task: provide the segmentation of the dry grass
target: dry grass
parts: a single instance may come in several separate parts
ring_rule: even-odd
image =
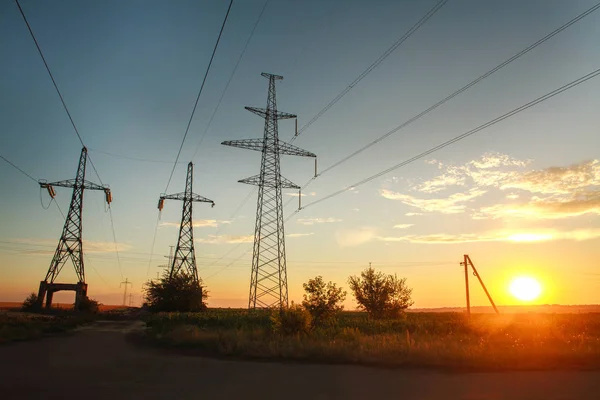
[[[408,314],[402,320],[372,321],[363,313],[346,312],[341,314],[334,325],[312,331],[307,335],[280,336],[273,333],[267,313],[223,310],[199,314],[165,314],[154,316],[148,321],[148,335],[163,344],[188,349],[205,354],[251,358],[392,366],[479,369],[521,369],[600,368],[600,314],[551,314],[475,315],[469,320],[464,315],[453,313],[436,314],[430,313]]]

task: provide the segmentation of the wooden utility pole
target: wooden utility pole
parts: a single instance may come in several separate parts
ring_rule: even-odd
[[[500,314],[495,304],[484,283],[477,270],[469,257],[466,253],[464,256],[464,261],[459,264],[464,265],[465,269],[465,274],[466,296],[467,310],[467,314],[469,317],[471,313],[470,310],[470,298],[468,277],[468,273],[469,265],[473,271],[473,275],[477,277],[494,310],[498,314]]]

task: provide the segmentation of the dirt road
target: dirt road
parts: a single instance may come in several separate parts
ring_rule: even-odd
[[[0,399],[17,399],[241,399],[450,399],[509,399],[513,400],[600,399],[600,371],[576,371],[477,373],[445,373],[428,371],[392,370],[351,366],[284,364],[260,362],[239,362],[180,355],[138,346],[125,340],[125,334],[132,329],[140,329],[140,323],[122,322],[98,322],[72,334],[35,341],[0,346]]]

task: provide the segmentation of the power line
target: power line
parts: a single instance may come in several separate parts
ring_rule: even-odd
[[[108,212],[109,210],[109,215],[111,223],[112,233],[115,251],[115,252],[117,259],[118,266],[121,277],[121,279],[123,279],[123,275],[121,263],[120,256],[118,248],[116,235],[115,230],[113,217],[112,212],[112,208],[109,202]]]
[[[195,158],[204,139],[208,131],[219,108],[232,80],[243,57],[253,36],[260,21],[269,2],[269,0],[266,0],[250,34],[240,55],[233,70],[212,114],[204,131],[201,136],[194,153],[192,157],[192,161]]]
[[[353,81],[341,92],[334,98],[308,122],[298,130],[297,134],[291,139],[290,143],[294,141],[300,133],[304,131],[315,122],[334,105],[350,91],[363,79],[378,66],[404,42],[433,16],[448,0],[441,0],[431,9],[415,24],[390,47],[376,60]]]
[[[577,79],[546,94],[509,112],[473,129],[417,155],[378,173],[362,180],[341,190],[332,193],[322,198],[309,203],[302,208],[303,209],[314,205],[336,196],[388,173],[394,170],[409,164],[430,154],[461,140],[491,126],[501,121],[521,112],[561,93],[591,79],[600,74],[600,68],[584,76]],[[290,219],[296,212],[289,217],[286,221]]]
[[[332,170],[354,157],[397,132],[405,128],[411,124],[460,94],[464,92],[501,69],[545,42],[564,30],[600,8],[600,2],[572,19],[532,44],[472,81],[413,117],[399,125],[395,128],[343,158],[321,171],[318,175],[311,178],[301,187],[301,192],[315,180],[315,179]],[[293,199],[289,199],[285,204],[285,206],[289,205]]]
[[[40,56],[49,75],[51,79],[55,89],[59,97],[64,109],[79,140],[82,146],[85,147],[82,137],[78,130],[64,99],[62,94],[51,71],[38,42],[31,27],[19,2],[19,0],[15,0],[21,15],[25,23],[34,42]],[[99,181],[103,185],[102,181],[95,166],[89,156],[88,159]]]
[[[59,97],[64,109],[81,144],[84,148],[86,147],[79,131],[73,119],[62,94],[51,71],[33,31],[18,0],[15,0],[21,15],[25,23],[34,42],[39,54],[50,77],[54,87]],[[115,231],[110,202],[108,208],[109,210],[113,236],[119,269],[121,272],[121,265],[118,252]],[[88,155],[88,160],[94,171],[101,185],[105,186],[91,158]]]
[[[176,159],[164,192],[166,193],[171,181],[185,141],[189,131],[198,103],[206,81],[218,46],[226,23],[234,0],[231,0],[224,19],[216,42],[208,65],[198,94],[184,134]]]
[[[38,181],[29,174],[16,165],[6,158],[4,156],[0,155],[0,159],[1,158],[10,165],[22,174],[24,175],[35,182],[37,185]]]
[[[406,127],[437,108],[470,88],[527,53],[569,27],[593,12],[600,8],[600,3],[599,3],[572,19],[568,22],[532,44],[469,83],[425,110],[411,118],[395,128],[328,167],[321,171],[319,175],[324,174],[366,150],[376,144],[382,141],[391,135]]]
[[[159,163],[172,164],[172,161],[162,160],[157,160],[142,158],[131,157],[104,151],[88,148],[88,151],[90,151],[110,156],[117,158],[125,159],[135,161],[144,162]],[[178,162],[178,164],[183,164],[186,162]]]

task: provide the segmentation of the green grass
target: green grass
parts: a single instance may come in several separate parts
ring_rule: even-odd
[[[8,312],[4,313],[0,313],[0,344],[10,342],[37,339],[47,335],[61,333],[71,330],[83,323],[90,321],[90,316],[82,315],[39,315],[16,312]]]
[[[458,313],[410,313],[398,320],[370,320],[365,313],[344,312],[339,315],[336,322],[325,328],[314,329],[307,335],[281,336],[273,333],[268,312],[240,310],[210,310],[203,313],[175,313],[151,315],[147,320],[147,334],[153,340],[163,345],[177,347],[201,354],[248,358],[336,363],[351,363],[388,366],[480,369],[515,369],[600,368],[600,314],[513,314],[509,315],[475,314],[470,320]]]

